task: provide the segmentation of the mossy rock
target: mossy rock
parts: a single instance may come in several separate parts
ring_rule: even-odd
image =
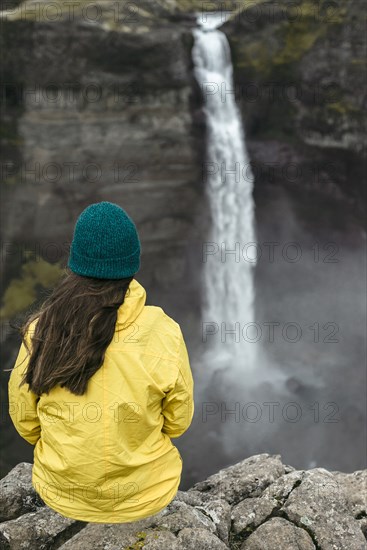
[[[362,110],[359,109],[354,105],[348,102],[344,101],[335,101],[337,102],[330,103],[326,105],[326,109],[334,113],[337,113],[342,116],[348,115],[349,116],[354,116],[352,115],[358,116],[358,117],[362,115]]]
[[[130,545],[126,547],[122,548],[122,550],[138,550],[144,547],[147,534],[144,530],[140,532],[136,533],[137,541],[131,545]]]
[[[293,3],[281,5],[263,2],[260,0],[237,10],[223,27],[224,32],[228,33],[233,55],[233,63],[237,69],[249,69],[249,75],[254,74],[258,77],[270,77],[274,72],[278,73],[280,65],[291,66],[284,71],[290,73],[303,56],[314,47],[317,41],[325,37],[330,29],[344,24],[347,16],[347,9],[345,5],[334,6],[330,14],[330,2],[322,1],[301,1],[297,4]],[[268,11],[273,5],[275,12],[274,21],[270,20],[272,11]],[[249,34],[238,32],[242,25],[245,30],[248,26]],[[251,17],[255,20],[257,24],[250,25]],[[249,17],[241,25],[241,18]],[[260,6],[264,3],[264,7]]]
[[[19,6],[8,11],[6,18],[12,21],[18,20],[27,21],[57,23],[63,21],[73,22],[80,19],[87,24],[100,24],[108,27],[108,30],[120,30],[128,32],[134,27],[140,26],[144,23],[169,16],[171,12],[170,3],[163,0],[142,0],[135,2],[116,2],[112,0],[54,0],[50,2],[46,0],[24,0]]]
[[[43,259],[33,259],[27,261],[22,265],[20,277],[13,279],[10,283],[5,291],[2,299],[3,305],[0,310],[0,320],[8,320],[19,313],[23,312],[37,300],[39,290],[53,287],[58,281],[65,270],[61,267],[60,263],[52,264]]]

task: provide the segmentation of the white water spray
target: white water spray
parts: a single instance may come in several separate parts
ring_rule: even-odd
[[[213,370],[229,367],[232,372],[237,367],[243,374],[255,367],[254,301],[253,269],[256,257],[254,222],[253,177],[245,144],[245,137],[240,114],[234,98],[233,72],[229,45],[225,35],[215,27],[223,23],[223,13],[205,14],[205,22],[199,16],[198,23],[202,27],[194,30],[195,41],[193,51],[194,73],[203,93],[207,133],[206,183],[211,213],[211,229],[208,241],[203,247],[204,275],[204,287],[203,334],[207,341],[212,343],[209,353]]]

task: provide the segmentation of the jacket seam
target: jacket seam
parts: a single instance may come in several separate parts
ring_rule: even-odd
[[[135,351],[129,350],[129,353],[133,353],[140,354],[140,353],[143,355],[153,357],[160,359],[164,359],[170,362],[177,362],[178,358],[177,357],[173,358],[170,356],[161,355],[150,353],[143,351],[144,352],[139,351]],[[115,348],[122,351],[126,351],[120,348]]]

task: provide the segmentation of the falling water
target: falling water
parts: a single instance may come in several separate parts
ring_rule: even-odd
[[[211,215],[211,228],[209,238],[203,246],[204,284],[203,334],[212,344],[209,349],[215,369],[228,366],[248,371],[255,365],[254,298],[253,269],[256,257],[254,224],[253,177],[245,144],[245,139],[240,113],[235,102],[230,48],[225,34],[215,28],[223,22],[223,13],[205,15],[206,21],[198,17],[199,28],[194,29],[194,40],[193,57],[195,77],[202,89],[207,129],[207,146],[205,172]]]

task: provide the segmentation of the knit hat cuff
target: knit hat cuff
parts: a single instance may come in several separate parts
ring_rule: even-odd
[[[118,279],[132,276],[140,269],[140,246],[134,252],[126,256],[110,258],[93,258],[79,254],[72,247],[70,254],[68,265],[71,270],[80,275],[98,278],[114,279]],[[110,276],[113,271],[113,277]]]

